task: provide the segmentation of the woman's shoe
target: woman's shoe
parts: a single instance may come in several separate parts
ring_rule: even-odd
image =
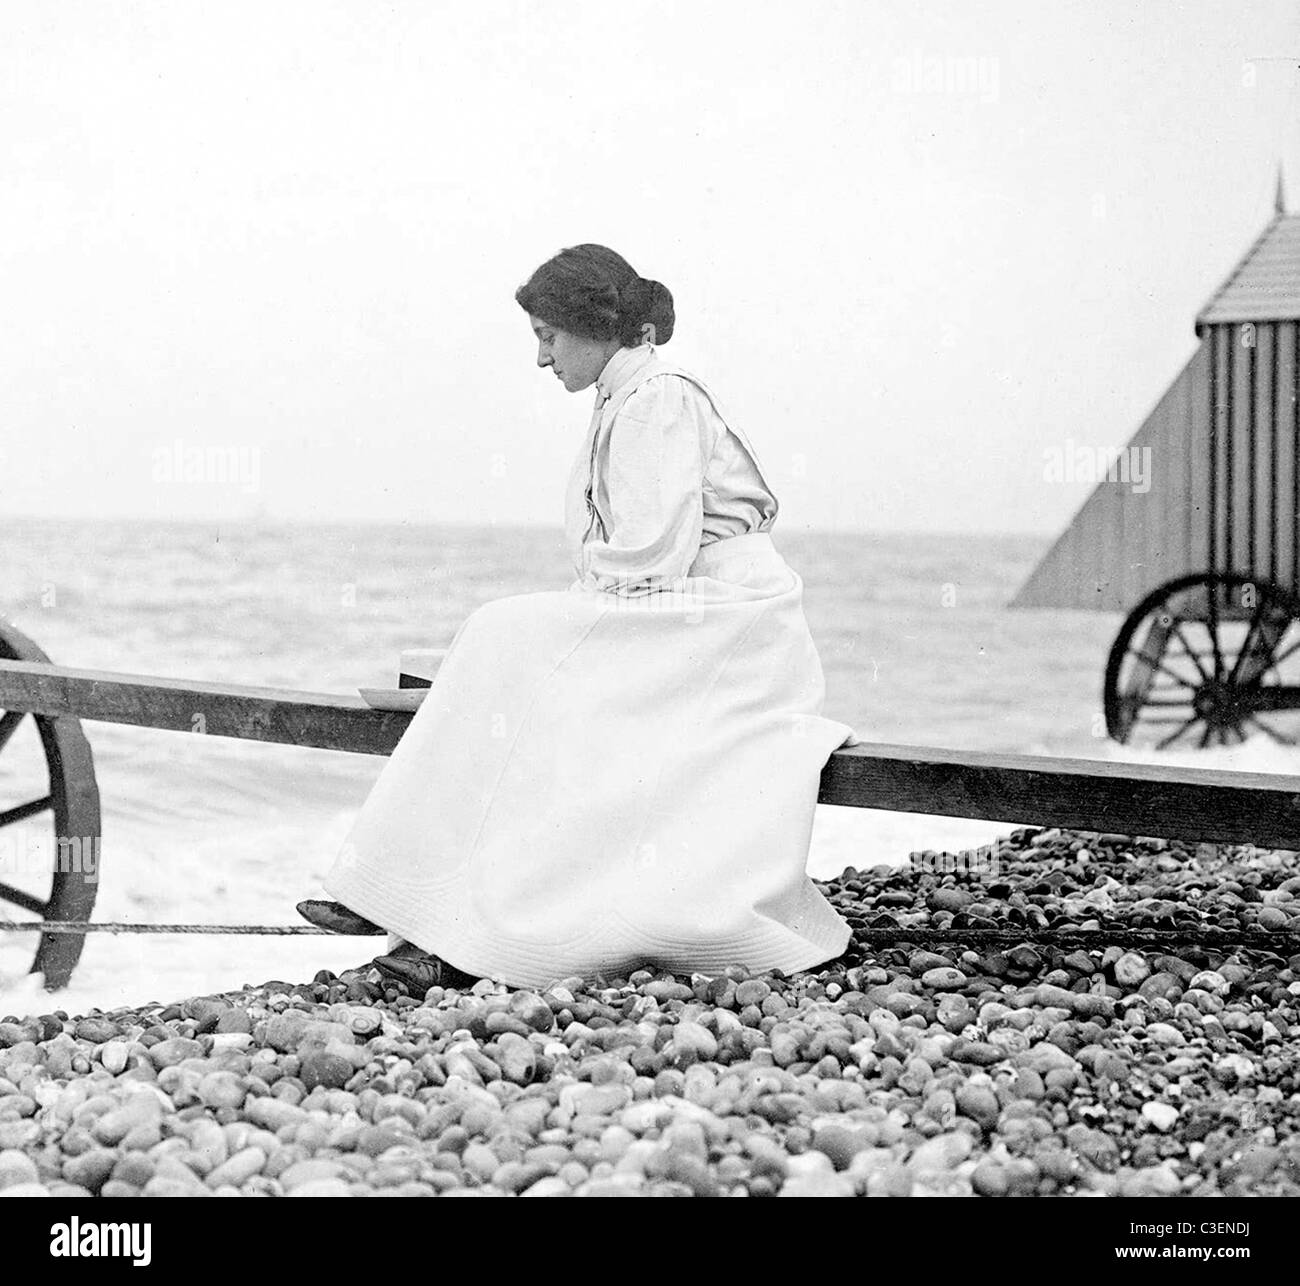
[[[334,901],[318,900],[307,900],[297,904],[296,909],[302,917],[312,924],[338,934],[361,936],[384,935],[385,929]]]
[[[452,987],[459,990],[472,986],[478,979],[448,964],[436,956],[427,953],[404,955],[388,955],[376,957],[372,963],[385,977],[403,983],[413,995],[422,995],[434,986]]]

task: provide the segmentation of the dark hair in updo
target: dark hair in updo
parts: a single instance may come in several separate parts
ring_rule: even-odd
[[[641,329],[646,322],[654,324],[656,344],[666,343],[672,336],[675,318],[671,293],[659,282],[641,278],[619,254],[600,244],[584,244],[567,248],[540,266],[514,296],[525,311],[560,329],[588,339],[603,341],[617,338],[624,347],[634,347],[642,342]]]

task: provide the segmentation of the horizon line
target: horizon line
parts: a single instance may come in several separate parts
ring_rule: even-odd
[[[108,515],[84,516],[70,514],[0,513],[0,525],[30,522],[75,524],[118,523],[183,526],[211,526],[232,528],[271,527],[368,527],[380,528],[411,527],[547,531],[563,535],[563,524],[524,521],[500,522],[488,520],[402,518],[367,518],[325,519],[285,516],[191,516]],[[851,525],[792,525],[783,534],[835,535],[932,536],[1053,539],[1060,534],[1054,529],[932,529],[859,526]]]

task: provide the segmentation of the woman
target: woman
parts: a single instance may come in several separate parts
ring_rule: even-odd
[[[597,387],[594,413],[568,480],[565,517],[576,577],[567,590],[517,595],[486,603],[463,621],[425,698],[362,809],[324,886],[339,902],[301,904],[307,918],[341,931],[388,931],[403,947],[374,964],[416,988],[438,982],[444,966],[519,986],[540,986],[569,975],[623,975],[645,964],[679,972],[718,972],[730,964],[787,972],[820,964],[844,951],[850,928],[815,888],[805,870],[821,770],[833,749],[855,739],[850,726],[822,717],[824,675],[802,610],[802,586],[769,535],[779,508],[748,442],[701,380],[660,357],[675,323],[671,295],[604,246],[580,244],[545,262],[516,293],[538,342],[537,362],[573,393]]]

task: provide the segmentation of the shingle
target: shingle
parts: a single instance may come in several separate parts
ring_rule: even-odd
[[[1196,318],[1197,329],[1204,325],[1230,322],[1300,320],[1300,215],[1279,215],[1265,230]]]

